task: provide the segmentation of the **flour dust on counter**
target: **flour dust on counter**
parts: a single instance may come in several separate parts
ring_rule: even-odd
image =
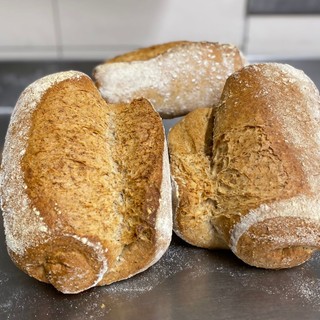
[[[303,266],[287,270],[273,271],[249,267],[225,250],[213,251],[191,247],[175,237],[172,244],[161,260],[149,269],[133,278],[103,287],[97,287],[76,295],[63,295],[59,293],[50,286],[33,280],[12,266],[10,260],[5,256],[0,260],[1,270],[1,283],[3,289],[0,293],[0,319],[20,319],[23,314],[25,319],[99,319],[103,319],[107,317],[111,319],[158,319],[164,320],[189,319],[207,319],[210,314],[227,315],[216,319],[231,319],[235,316],[241,320],[248,319],[249,314],[255,317],[260,314],[260,319],[264,320],[278,319],[266,311],[272,309],[276,312],[286,311],[282,319],[298,319],[289,315],[295,314],[301,316],[306,312],[316,316],[320,311],[320,272],[317,267],[320,263],[320,255],[317,255]],[[261,309],[265,309],[266,313],[261,315]],[[146,314],[141,318],[141,310]],[[203,313],[202,318],[196,316]]]
[[[180,246],[172,245],[159,262],[143,273],[127,280],[118,282],[97,290],[91,291],[87,299],[96,298],[100,299],[101,295],[108,296],[109,304],[108,301],[100,303],[100,310],[103,314],[108,313],[113,309],[112,305],[125,304],[134,299],[140,296],[146,295],[158,286],[180,272],[188,270],[194,270],[202,259],[201,256],[206,256],[211,254],[203,250],[199,258],[192,260],[185,259],[190,251],[196,256],[198,250],[187,246]],[[211,269],[215,269],[215,265],[211,265]]]
[[[271,271],[260,269],[236,270],[230,271],[230,276],[235,279],[246,289],[258,290],[267,293],[268,295],[281,296],[283,300],[295,301],[301,305],[312,309],[316,311],[320,312],[320,277],[319,279],[320,271],[310,270],[310,263],[290,270],[283,270]],[[316,265],[320,265],[320,255],[316,254],[313,259],[312,264]]]

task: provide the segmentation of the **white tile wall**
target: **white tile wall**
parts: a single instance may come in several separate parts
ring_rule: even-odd
[[[44,55],[56,56],[56,39],[53,14],[52,9],[52,0],[27,0],[23,1],[15,0],[0,0],[0,57],[4,58],[6,57],[10,58],[15,57],[23,58],[24,54],[31,55],[40,53]]]
[[[166,0],[158,0],[154,1],[146,0],[120,0],[111,3],[99,0],[88,1],[84,0],[59,0],[63,49],[63,57],[70,58],[76,56],[81,58],[86,56],[104,58],[137,47],[150,45],[175,40],[187,39],[196,41],[202,40],[228,42],[241,45],[244,20],[245,0]],[[75,9],[78,4],[79,8]]]
[[[215,41],[235,44],[241,47],[248,56],[307,57],[320,57],[320,16],[246,16],[246,8],[247,0],[19,0],[0,0],[0,59],[103,59],[140,47],[174,40]]]
[[[101,0],[0,0],[0,30],[6,30],[0,34],[0,58],[42,58],[55,57],[71,59],[102,59],[138,47],[179,39],[216,41],[233,43],[240,46],[242,42],[246,0]]]
[[[178,40],[176,39],[204,40],[224,42],[232,43],[240,46],[243,38],[243,30],[245,14],[245,0],[194,0],[189,1],[181,0],[163,1],[165,5],[162,9],[162,13],[159,17],[158,22],[154,29],[154,35],[157,42],[164,42],[170,39]]]
[[[85,0],[58,0],[61,24],[62,42],[63,46],[85,46],[89,47],[110,46],[120,46],[134,44],[141,42],[148,38],[152,32],[153,24],[161,10],[161,1],[135,0],[121,0],[113,1],[93,0],[89,1]]]
[[[248,19],[248,30],[246,52],[251,55],[266,56],[287,57],[295,58],[298,57],[315,58],[320,57],[320,16],[299,16],[295,15],[291,16],[278,16],[253,16]]]
[[[143,46],[175,40],[187,39],[196,41],[202,40],[228,42],[241,45],[245,11],[245,0],[158,0],[154,1],[146,0],[120,0],[111,2],[99,0],[88,1],[84,0],[59,0],[63,52],[64,56],[71,57],[75,54],[78,56],[93,55],[99,56],[104,51],[100,48],[105,48],[104,56],[123,50],[124,51],[136,47]]]

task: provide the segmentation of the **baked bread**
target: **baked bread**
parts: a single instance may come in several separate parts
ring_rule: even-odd
[[[298,265],[309,259],[313,251],[320,247],[320,201],[319,197],[320,181],[320,103],[319,92],[313,83],[303,72],[283,64],[270,63],[250,65],[229,77],[224,88],[220,103],[216,109],[205,109],[194,111],[188,115],[169,132],[169,145],[172,175],[175,193],[175,209],[174,226],[176,233],[193,245],[209,248],[222,248],[229,247],[240,259],[251,265],[264,268],[286,268]]]
[[[127,278],[147,268],[156,262],[168,247],[172,231],[170,178],[166,143],[161,119],[146,99],[134,100],[131,104],[109,105],[103,100],[91,79],[82,73],[71,71],[50,75],[33,83],[21,94],[13,113],[4,146],[1,174],[1,197],[6,239],[9,254],[17,266],[31,276],[41,281],[50,283],[64,293],[77,293],[97,285],[103,285]]]
[[[163,44],[137,50],[107,61],[94,69],[93,76],[104,100],[111,103],[127,102],[132,99],[143,97],[148,99],[163,118],[172,118],[186,114],[196,108],[205,107],[211,107],[218,102],[226,79],[230,74],[244,66],[244,59],[240,51],[234,45],[205,42],[193,42],[181,41]]]

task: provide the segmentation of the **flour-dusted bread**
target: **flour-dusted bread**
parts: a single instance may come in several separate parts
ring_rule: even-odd
[[[97,85],[102,95],[106,101],[112,103],[127,102],[135,98],[143,97],[148,99],[163,118],[171,118],[183,115],[197,108],[204,107],[211,107],[218,102],[226,79],[229,75],[243,67],[244,59],[239,49],[232,45],[206,42],[199,42],[178,41],[163,44],[137,50],[109,60],[95,68],[93,74]]]
[[[103,100],[91,79],[82,73],[71,71],[50,75],[33,83],[22,93],[13,112],[4,147],[1,171],[1,196],[6,239],[9,254],[18,267],[36,279],[53,284],[59,290],[65,293],[76,293],[97,285],[103,285],[127,278],[147,268],[157,261],[168,247],[171,237],[171,196],[168,159],[164,131],[161,119],[146,99],[134,100],[131,104],[109,105]]]
[[[219,248],[228,247],[241,259],[250,265],[266,268],[284,268],[296,266],[309,259],[313,251],[319,248],[320,244],[320,99],[318,90],[311,80],[302,72],[287,65],[271,63],[250,65],[229,77],[224,88],[220,103],[216,110],[205,109],[192,112],[173,128],[169,135],[169,143],[172,173],[176,194],[175,230],[187,241],[200,247]]]

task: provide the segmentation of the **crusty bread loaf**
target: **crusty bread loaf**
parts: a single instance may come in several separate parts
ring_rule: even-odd
[[[100,95],[91,79],[82,73],[70,71],[47,76],[30,85],[20,96],[12,116],[5,142],[1,172],[1,197],[8,252],[19,268],[38,280],[51,283],[59,290],[65,293],[76,293],[96,285],[103,285],[127,278],[145,269],[157,261],[168,247],[171,237],[171,197],[168,158],[162,120],[146,99],[135,100],[131,104],[107,105]]]
[[[296,266],[309,259],[313,251],[320,247],[320,201],[318,193],[320,188],[320,101],[318,89],[305,74],[287,65],[271,63],[250,65],[229,77],[224,88],[220,103],[215,111],[206,109],[191,113],[172,129],[169,135],[169,145],[171,161],[172,178],[175,182],[176,198],[175,226],[177,233],[191,243],[202,247],[219,248],[227,246],[241,259],[250,265],[266,268],[284,268]]]
[[[218,102],[226,79],[230,74],[244,66],[244,59],[240,51],[233,45],[205,42],[199,42],[177,41],[141,49],[114,58],[96,67],[93,73],[96,83],[103,97],[110,103],[128,102],[132,99],[143,97],[151,101],[155,108],[163,118],[171,118],[183,115],[197,108],[204,107],[211,107]]]

